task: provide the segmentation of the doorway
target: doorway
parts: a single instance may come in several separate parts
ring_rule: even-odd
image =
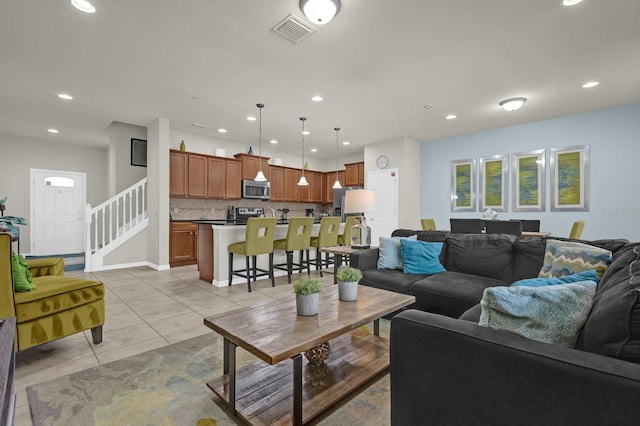
[[[376,202],[376,211],[367,214],[367,222],[371,229],[371,244],[374,246],[379,246],[379,236],[389,237],[394,230],[398,228],[398,169],[387,169],[367,172],[367,189],[375,190]]]
[[[86,173],[35,169],[30,169],[31,188],[30,211],[31,242],[30,251],[32,255],[51,255],[80,253],[84,251],[84,209],[86,197]]]

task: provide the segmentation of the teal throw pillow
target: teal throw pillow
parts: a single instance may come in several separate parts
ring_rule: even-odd
[[[411,274],[436,274],[446,270],[441,264],[439,258],[443,245],[441,242],[428,242],[417,240],[409,240],[403,239],[401,242],[401,248],[402,260],[404,264],[404,273]]]
[[[585,271],[575,274],[568,275],[563,277],[537,278],[523,279],[515,282],[510,286],[525,286],[538,287],[550,285],[566,284],[567,283],[585,281],[591,281],[598,282],[598,277],[595,269],[590,269],[592,270]]]
[[[402,239],[411,240],[417,240],[417,235],[413,235],[408,237],[380,237],[379,248],[379,255],[377,263],[377,269],[396,269],[403,270],[404,267],[402,259],[400,242]]]
[[[547,240],[544,260],[539,275],[540,278],[559,277],[569,275],[591,269],[595,269],[600,279],[611,262],[612,258],[611,251],[586,244],[568,241],[551,240]]]
[[[15,292],[25,292],[32,291],[36,288],[32,283],[32,276],[30,271],[28,268],[25,258],[12,252],[12,274]]]
[[[481,303],[482,312],[480,318],[479,325],[516,334],[532,340],[575,348],[582,329],[587,320],[592,307],[596,291],[596,283],[592,281],[538,287],[521,286],[511,287],[490,287],[485,289]]]

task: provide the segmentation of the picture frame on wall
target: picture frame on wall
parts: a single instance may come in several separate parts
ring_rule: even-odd
[[[589,211],[589,145],[578,145],[564,148],[550,148],[551,184],[551,211]]]
[[[479,205],[480,211],[484,211],[490,208],[495,211],[507,211],[508,195],[508,170],[509,168],[508,155],[496,155],[492,156],[479,158],[479,171],[480,175],[479,182]]]
[[[512,209],[514,212],[525,211],[545,211],[546,207],[546,173],[545,164],[546,150],[544,149],[530,151],[517,153],[511,155],[512,169]]]
[[[147,141],[141,139],[131,138],[131,165],[136,166],[147,167]]]
[[[458,212],[472,212],[476,211],[476,159],[459,160],[451,161],[451,211]]]

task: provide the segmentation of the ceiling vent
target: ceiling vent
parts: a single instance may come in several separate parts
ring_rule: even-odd
[[[292,14],[291,14],[272,28],[275,32],[295,43],[298,43],[305,38],[316,31],[312,26],[304,22],[304,20]]]

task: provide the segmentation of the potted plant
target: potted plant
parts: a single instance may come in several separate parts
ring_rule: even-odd
[[[336,279],[338,282],[339,300],[344,301],[355,301],[357,298],[358,281],[362,278],[362,274],[359,269],[351,267],[344,267],[339,269],[336,275]]]
[[[293,285],[293,289],[296,296],[296,300],[297,314],[300,315],[307,316],[316,315],[318,312],[319,293],[322,288],[320,281],[309,277],[303,277]]]

